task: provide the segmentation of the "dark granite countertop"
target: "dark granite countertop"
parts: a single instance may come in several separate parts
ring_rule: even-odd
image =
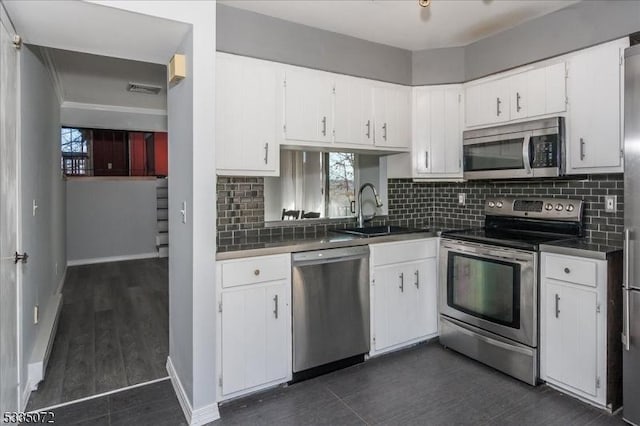
[[[430,228],[426,230],[416,230],[415,232],[372,237],[364,237],[334,232],[328,232],[324,234],[312,234],[303,236],[273,237],[232,239],[224,241],[224,244],[219,244],[215,260],[223,260],[246,257],[267,255],[296,252],[314,250],[346,247],[396,241],[401,241],[424,238],[432,238],[440,235],[441,229],[435,228]]]
[[[591,258],[595,259],[606,260],[610,255],[623,250],[622,242],[618,241],[602,240],[583,238],[576,238],[578,239],[563,240],[540,245],[540,252],[546,252]]]

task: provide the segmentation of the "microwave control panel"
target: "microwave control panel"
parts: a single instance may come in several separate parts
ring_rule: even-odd
[[[533,150],[532,161],[532,167],[535,168],[558,167],[560,155],[558,144],[558,134],[550,134],[552,135],[534,136],[531,139],[531,145]]]

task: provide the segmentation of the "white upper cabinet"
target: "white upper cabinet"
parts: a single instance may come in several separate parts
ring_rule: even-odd
[[[462,92],[461,85],[452,85],[450,86],[423,87],[413,88],[413,118],[412,122],[413,138],[413,161],[415,177],[439,177],[462,178],[462,131],[461,127],[462,111]]]
[[[565,88],[566,74],[564,61],[550,65],[532,69],[508,76],[503,77],[497,76],[489,80],[478,81],[469,83],[465,89],[465,96],[466,126],[470,127],[494,124],[559,113],[566,110],[566,93]]]
[[[287,67],[285,71],[285,139],[301,141],[330,143],[333,139],[333,79],[331,74],[319,71],[293,67]]]
[[[336,76],[335,83],[335,103],[334,116],[335,132],[334,139],[336,143],[362,145],[372,146],[374,141],[373,104],[373,89],[372,82],[367,80],[353,77],[343,76]]]
[[[623,172],[622,153],[622,125],[623,73],[622,60],[623,50],[630,44],[626,38],[577,52],[569,58],[568,77],[568,97],[569,107],[567,123],[567,172],[579,174],[595,172]]]
[[[376,147],[403,148],[410,148],[411,110],[411,91],[409,87],[394,85],[381,85],[374,87],[373,92],[374,122],[374,142]]]
[[[279,140],[281,135],[279,123],[280,70],[276,64],[228,54],[218,53],[216,64],[216,162],[217,173],[223,175],[277,175],[279,171]]]

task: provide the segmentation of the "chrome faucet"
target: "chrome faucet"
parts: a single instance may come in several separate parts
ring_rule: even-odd
[[[358,209],[357,226],[360,228],[364,227],[364,218],[362,210],[362,195],[363,191],[366,187],[370,187],[372,189],[375,199],[376,207],[381,207],[383,204],[374,185],[370,183],[364,183],[360,188],[358,192]]]

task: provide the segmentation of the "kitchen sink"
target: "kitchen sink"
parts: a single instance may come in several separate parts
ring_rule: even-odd
[[[411,233],[420,231],[423,232],[427,230],[418,230],[404,227],[387,225],[385,226],[359,227],[340,229],[334,230],[334,232],[356,235],[366,237],[382,236],[394,234],[398,234]]]

